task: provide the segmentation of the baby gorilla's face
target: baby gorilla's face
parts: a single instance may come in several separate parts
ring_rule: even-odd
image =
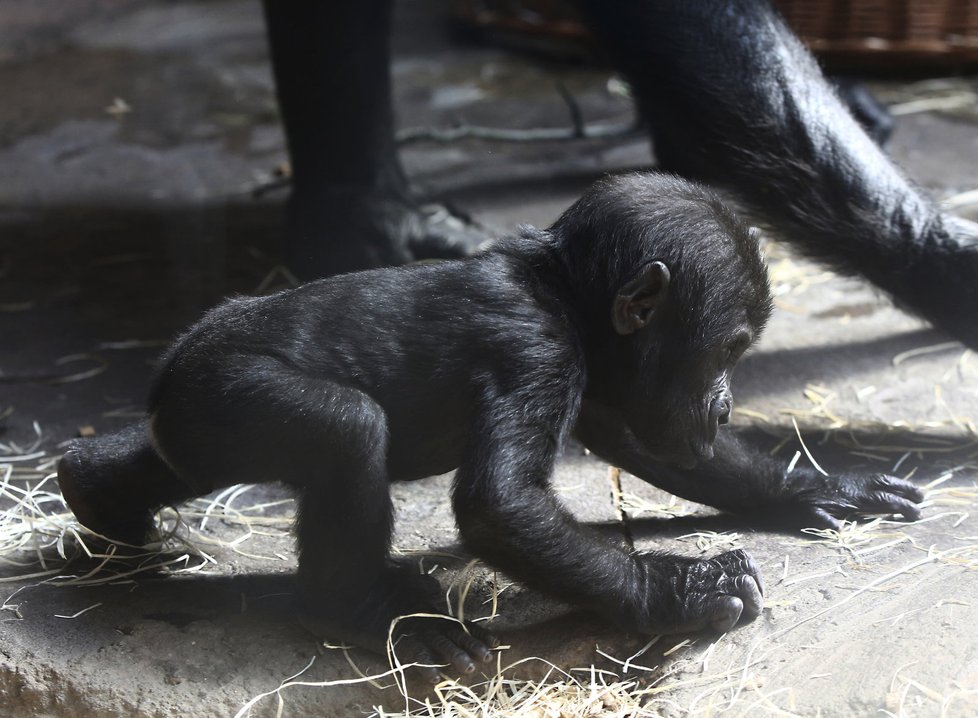
[[[652,454],[663,461],[684,468],[691,468],[701,461],[713,459],[713,445],[720,427],[729,422],[733,405],[730,381],[737,362],[752,342],[752,331],[747,325],[729,329],[706,349],[687,348],[648,352],[642,374],[643,379],[635,384],[625,406],[625,417],[633,433]]]

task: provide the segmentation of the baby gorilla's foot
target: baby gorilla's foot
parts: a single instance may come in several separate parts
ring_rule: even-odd
[[[334,592],[318,601],[311,600],[308,594],[300,594],[299,623],[319,638],[330,642],[338,641],[365,648],[381,655],[393,655],[395,665],[413,666],[413,673],[434,684],[440,681],[443,668],[459,674],[473,673],[478,664],[488,662],[492,656],[491,650],[499,646],[499,642],[488,630],[473,622],[456,620],[433,608],[433,598],[439,591],[438,583],[430,577],[411,572],[408,566],[393,566],[362,596],[351,595],[339,600]]]
[[[110,541],[135,546],[141,546],[154,539],[156,533],[153,523],[153,512],[145,508],[137,509],[122,500],[123,493],[108,480],[105,467],[101,466],[97,456],[87,456],[83,449],[75,447],[68,450],[58,464],[58,483],[65,501],[79,522],[88,529]]]
[[[467,217],[440,205],[423,205],[395,193],[369,192],[357,187],[340,187],[314,193],[294,193],[289,202],[285,258],[287,264],[300,279],[307,280],[352,271],[404,264],[423,259],[446,259],[468,256],[489,238],[488,232]]]
[[[478,664],[490,662],[492,656],[491,649],[499,647],[499,641],[486,629],[470,621],[461,622],[446,616],[440,617],[413,617],[401,619],[394,627],[393,651],[401,665],[416,664],[419,674],[434,685],[441,680],[441,669],[448,668],[461,675],[474,672]]]

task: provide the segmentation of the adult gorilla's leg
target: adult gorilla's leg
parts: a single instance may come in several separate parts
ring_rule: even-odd
[[[853,78],[842,76],[829,76],[829,80],[842,101],[857,121],[874,141],[882,147],[886,147],[895,127],[895,121],[887,108],[877,100],[864,84]]]
[[[393,0],[343,0],[303,3],[287,0],[265,0],[264,7],[275,79],[293,168],[293,187],[289,205],[285,259],[304,278],[410,261],[415,258],[461,256],[482,238],[471,226],[446,212],[422,208],[410,196],[394,143],[391,92],[389,36]]]
[[[946,215],[906,179],[857,124],[822,75],[814,59],[765,0],[580,0],[593,31],[603,40],[611,57],[634,87],[641,109],[651,124],[656,153],[663,168],[726,187],[760,222],[773,227],[812,255],[850,273],[860,273],[891,294],[897,302],[974,347],[978,347],[978,323],[974,319],[978,289],[978,225]]]

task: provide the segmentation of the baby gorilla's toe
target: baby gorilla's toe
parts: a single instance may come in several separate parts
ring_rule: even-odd
[[[488,662],[492,657],[491,649],[499,646],[498,640],[483,628],[470,622],[462,623],[447,617],[414,617],[405,619],[398,625],[394,651],[401,665],[413,664],[422,676],[433,683],[441,681],[441,669],[448,669],[458,674],[469,674],[475,671],[478,664]]]

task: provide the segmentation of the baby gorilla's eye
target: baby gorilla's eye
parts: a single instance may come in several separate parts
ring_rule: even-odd
[[[723,358],[728,365],[737,361],[750,345],[750,337],[745,333],[738,336],[724,347]]]

